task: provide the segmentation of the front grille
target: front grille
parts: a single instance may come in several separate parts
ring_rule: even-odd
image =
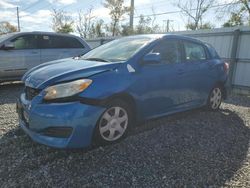
[[[25,87],[25,96],[27,100],[31,100],[40,93],[41,90],[32,88],[30,87]]]

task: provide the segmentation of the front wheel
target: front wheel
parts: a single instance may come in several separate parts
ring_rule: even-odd
[[[208,98],[207,105],[208,109],[213,110],[218,110],[221,104],[222,100],[222,92],[221,88],[217,86],[218,87],[214,87],[210,93],[209,97]]]
[[[115,101],[111,101],[106,110],[101,116],[96,126],[96,136],[95,141],[99,144],[105,144],[112,143],[118,141],[124,137],[125,137],[128,131],[129,126],[131,119],[131,112],[130,107],[126,103],[121,100],[113,100]]]

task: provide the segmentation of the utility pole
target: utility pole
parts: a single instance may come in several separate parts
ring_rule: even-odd
[[[134,0],[131,0],[130,11],[130,27],[132,31],[133,28],[134,14]]]
[[[173,22],[173,20],[172,20],[166,19],[168,20],[163,20],[163,23],[166,23],[165,27],[164,31],[165,30],[164,32],[169,32],[170,30],[170,22]]]
[[[19,33],[20,31],[20,27],[19,14],[19,8],[17,6],[17,17],[18,29]]]

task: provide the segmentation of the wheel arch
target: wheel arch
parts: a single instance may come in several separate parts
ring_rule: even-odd
[[[215,83],[214,87],[216,87],[216,86],[221,88],[222,90],[222,96],[224,100],[227,98],[227,91],[225,86],[225,82],[219,81]]]
[[[131,113],[133,116],[133,121],[136,121],[137,117],[137,109],[136,102],[133,96],[127,93],[118,93],[116,94],[115,94],[111,96],[109,96],[106,100],[105,98],[104,106],[108,104],[110,101],[117,100],[121,100],[125,102],[131,107],[132,113]]]

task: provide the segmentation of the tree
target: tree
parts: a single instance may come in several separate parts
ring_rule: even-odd
[[[146,17],[146,18],[142,15],[140,15],[140,18],[137,26],[136,27],[136,34],[147,34],[152,33],[152,27],[151,29],[150,24],[152,20],[150,17]]]
[[[242,16],[240,14],[236,13],[231,13],[231,16],[229,20],[223,24],[223,27],[231,27],[243,25]]]
[[[188,17],[188,22],[186,26],[187,29],[196,30],[202,28],[202,20],[205,14],[214,4],[215,0],[195,0],[197,1],[189,0],[183,1],[179,0],[178,4],[177,2],[177,6],[182,12],[182,14]]]
[[[52,20],[52,28],[55,32],[62,33],[69,33],[74,31],[73,29],[73,25],[74,23],[71,16],[67,14],[67,12],[60,10],[56,11],[58,10],[54,9],[52,15],[53,19]]]
[[[159,33],[160,31],[160,29],[159,25],[152,23],[153,21],[154,23],[154,19],[152,19],[149,17],[145,17],[144,15],[140,15],[138,23],[134,29],[133,29],[128,25],[130,24],[122,25],[122,30],[121,34],[124,36],[135,34],[144,34]]]
[[[104,21],[102,19],[98,19],[100,20],[97,20],[91,24],[90,29],[89,36],[87,37],[91,38],[104,37],[105,35],[105,33],[103,29],[104,29]]]
[[[130,27],[129,23],[125,23],[127,24],[122,25],[122,29],[121,34],[123,36],[127,36],[135,34],[135,33],[134,29]]]
[[[223,7],[220,11],[225,13],[230,12],[230,19],[224,24],[223,25],[224,27],[228,27],[240,25],[244,25],[245,24],[250,26],[250,0],[232,0],[232,1]]]
[[[80,36],[84,38],[88,38],[91,34],[90,31],[91,33],[91,27],[92,29],[93,20],[95,19],[95,15],[94,17],[92,13],[92,8],[91,8],[89,9],[88,9],[87,13],[84,13],[84,12],[80,10],[78,13],[78,19],[76,27],[76,31],[80,34]]]
[[[93,32],[96,38],[97,37],[104,37],[105,35],[105,33],[103,31],[104,21],[101,19],[97,21],[93,24],[94,31]]]
[[[214,25],[209,22],[205,22],[207,23],[202,24],[199,29],[213,29],[214,27]]]
[[[17,28],[13,25],[8,22],[4,21],[5,22],[0,22],[0,35],[13,32],[17,32]]]
[[[125,6],[124,5],[124,0],[105,0],[104,5],[104,7],[109,9],[109,14],[111,17],[112,21],[111,26],[112,36],[119,34],[120,27],[119,24],[120,20],[122,19],[124,15],[130,11],[130,8]]]
[[[214,28],[214,25],[210,24],[212,23],[207,22],[203,24],[198,27],[198,29],[210,29]],[[196,25],[192,23],[188,23],[186,26],[187,29],[196,30]]]

